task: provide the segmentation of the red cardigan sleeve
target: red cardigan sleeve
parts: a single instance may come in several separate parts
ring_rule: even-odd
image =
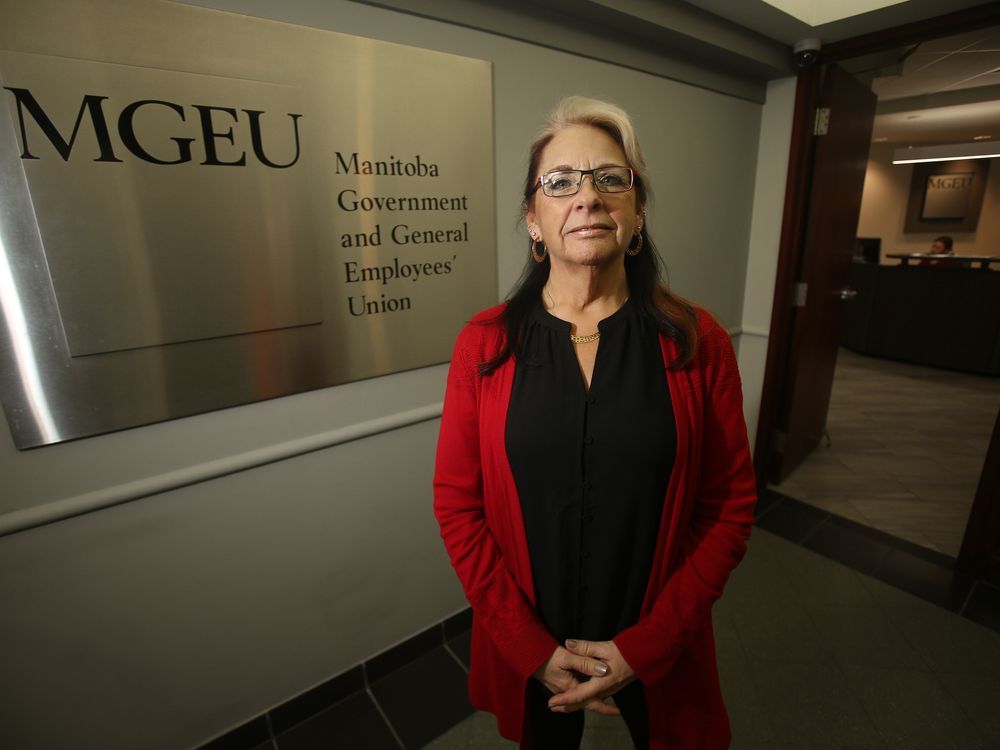
[[[481,377],[475,368],[481,346],[476,346],[477,332],[482,328],[473,322],[460,335],[449,370],[437,452],[434,485],[434,510],[445,546],[475,615],[483,624],[501,655],[510,666],[526,679],[548,660],[558,645],[511,574],[490,524],[485,505],[479,427]]]
[[[710,625],[711,604],[719,598],[730,573],[743,557],[753,521],[753,509],[756,499],[755,482],[742,408],[742,392],[735,356],[728,334],[714,322],[698,344],[702,349],[698,357],[704,361],[702,432],[698,473],[689,480],[695,482],[691,520],[680,536],[679,560],[648,614],[613,639],[626,661],[645,684],[652,684],[665,678],[690,641]]]

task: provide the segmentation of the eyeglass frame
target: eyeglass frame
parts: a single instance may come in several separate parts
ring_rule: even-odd
[[[544,195],[555,198],[571,197],[579,193],[582,188],[584,177],[590,174],[592,184],[596,191],[606,194],[619,194],[629,192],[635,188],[635,172],[631,167],[619,165],[606,165],[588,170],[572,169],[554,169],[538,177],[537,184],[532,188],[531,194],[536,193],[540,187]],[[557,173],[579,173],[579,180],[575,192],[559,195],[552,195],[545,191],[546,182],[544,178]],[[608,169],[624,169],[629,173],[630,181],[628,187],[622,190],[614,191],[604,190],[595,178],[595,172]]]

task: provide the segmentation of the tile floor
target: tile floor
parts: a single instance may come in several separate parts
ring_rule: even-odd
[[[745,560],[735,571],[714,615],[721,681],[732,721],[735,750],[822,750],[872,748],[882,750],[990,750],[1000,745],[1000,589],[955,573],[951,558],[773,492],[766,492],[758,506],[758,518]],[[498,736],[492,716],[473,711],[465,692],[470,620],[467,611],[414,637],[404,644],[204,746],[201,750],[315,750],[334,748],[377,750],[486,750],[516,747]],[[619,719],[588,716],[584,750],[617,750],[631,745]]]
[[[1000,746],[1000,633],[807,549],[770,532],[756,528],[744,563],[736,570],[714,613],[721,680],[733,727],[733,750],[876,748],[883,750],[967,750]],[[476,712],[425,746],[429,750],[516,748],[516,744],[498,738],[492,716]],[[624,750],[632,747],[621,720],[589,715],[583,747],[588,750]]]
[[[1000,378],[972,375],[869,357],[840,349],[827,425],[832,445],[821,444],[791,476],[775,487],[781,493],[948,555],[957,557],[1000,402]]]

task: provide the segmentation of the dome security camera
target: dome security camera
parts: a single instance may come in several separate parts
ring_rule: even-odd
[[[799,67],[806,67],[812,65],[817,61],[822,45],[821,40],[816,38],[808,38],[796,42],[793,47],[793,57],[795,64]]]

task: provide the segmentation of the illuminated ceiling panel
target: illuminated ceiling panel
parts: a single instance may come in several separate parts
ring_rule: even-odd
[[[907,0],[839,0],[835,3],[828,0],[762,0],[766,3],[803,22],[815,27],[823,24],[830,23],[902,3]]]

